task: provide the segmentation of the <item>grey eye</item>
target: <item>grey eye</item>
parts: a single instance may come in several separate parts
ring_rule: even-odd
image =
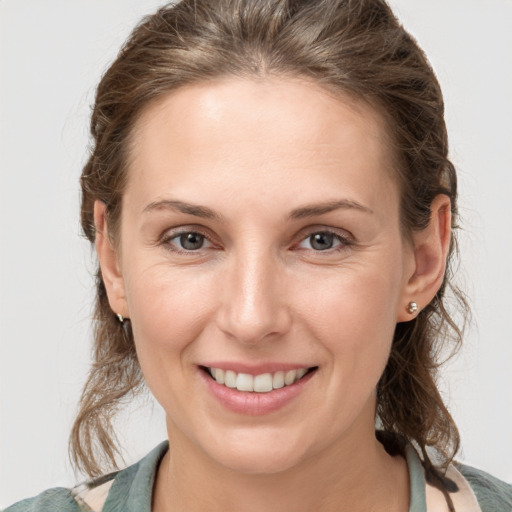
[[[205,236],[198,233],[192,232],[180,234],[178,238],[179,240],[179,245],[184,249],[190,251],[198,250],[202,248],[204,244],[205,240]]]
[[[311,234],[308,238],[310,245],[314,250],[321,251],[331,249],[334,245],[336,237],[333,233],[321,232]]]

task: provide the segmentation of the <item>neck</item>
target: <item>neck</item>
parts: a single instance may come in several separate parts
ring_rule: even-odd
[[[329,453],[321,453],[288,470],[271,474],[250,474],[237,472],[216,464],[187,439],[173,439],[170,450],[160,465],[155,486],[153,512],[201,511],[222,512],[243,510],[247,512],[279,512],[283,510],[327,512],[342,512],[407,510],[409,501],[409,482],[406,461],[401,457],[391,457],[371,432],[371,438],[364,442],[349,439],[335,448],[330,447]]]

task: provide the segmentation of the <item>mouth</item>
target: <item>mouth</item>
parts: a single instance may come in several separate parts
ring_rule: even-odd
[[[201,366],[200,368],[212,379],[219,384],[231,389],[252,393],[267,393],[277,389],[293,385],[302,379],[307,375],[317,370],[318,366],[310,367],[305,367],[284,371],[278,371],[271,373],[264,373],[256,375],[252,375],[247,373],[238,373],[232,370],[226,370],[219,368]]]

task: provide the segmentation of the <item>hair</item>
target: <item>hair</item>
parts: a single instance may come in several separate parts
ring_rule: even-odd
[[[329,89],[353,96],[375,107],[384,116],[397,160],[396,178],[401,190],[400,213],[403,233],[407,236],[429,225],[432,201],[439,193],[450,197],[453,229],[457,224],[457,186],[455,169],[448,157],[448,144],[442,94],[434,73],[421,49],[400,24],[384,0],[183,0],[164,7],[138,24],[99,84],[91,120],[92,147],[81,177],[82,194],[81,221],[85,236],[94,244],[96,234],[93,219],[94,200],[105,203],[110,236],[117,239],[123,192],[127,179],[130,138],[137,120],[148,106],[181,86],[226,77],[305,77]],[[455,234],[451,242],[444,282],[432,301],[411,321],[397,324],[389,361],[377,388],[377,416],[386,438],[392,437],[396,443],[412,442],[420,449],[428,477],[442,487],[442,473],[459,448],[459,434],[437,388],[436,375],[448,342],[455,351],[463,334],[445,307],[448,286],[465,319],[468,307],[461,292],[452,283],[452,261],[457,252]],[[123,401],[128,400],[144,386],[129,321],[121,325],[110,307],[99,267],[97,272],[93,362],[71,434],[70,451],[76,467],[93,476],[117,465],[116,457],[120,452],[111,421]],[[427,448],[434,448],[438,457],[438,468],[431,462]]]

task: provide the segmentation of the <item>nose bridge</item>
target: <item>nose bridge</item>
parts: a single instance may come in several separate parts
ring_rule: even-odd
[[[225,277],[223,285],[224,291],[220,316],[220,328],[231,336],[244,343],[255,343],[271,335],[283,334],[289,327],[290,319],[285,297],[280,287],[281,281],[278,262],[268,249],[253,249],[248,248],[240,250],[232,259],[229,273]]]

